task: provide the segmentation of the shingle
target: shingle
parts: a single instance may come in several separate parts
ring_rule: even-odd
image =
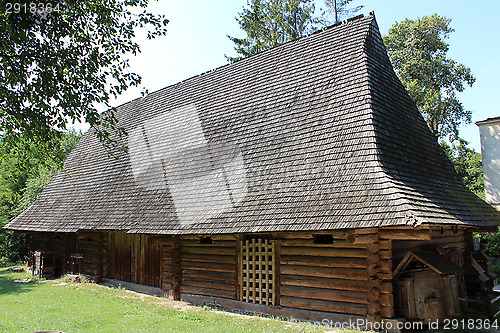
[[[130,136],[119,141],[129,146],[129,154],[117,152],[118,159],[110,157],[96,138],[91,128],[65,162],[65,171],[56,175],[32,206],[8,224],[7,228],[15,230],[72,232],[85,229],[126,230],[133,233],[184,234],[259,232],[390,226],[411,223],[452,223],[478,226],[499,225],[500,214],[465,188],[393,71],[373,15],[339,25],[183,81],[118,107],[117,117]]]

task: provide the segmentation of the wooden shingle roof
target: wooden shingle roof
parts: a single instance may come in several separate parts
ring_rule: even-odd
[[[466,189],[460,182],[450,163],[393,71],[380,35],[374,16],[358,18],[181,82],[120,106],[117,113],[119,121],[129,134],[126,143],[130,153],[117,153],[120,159],[110,158],[91,130],[84,136],[65,162],[65,170],[55,176],[33,205],[8,224],[7,229],[30,231],[72,232],[85,229],[126,230],[132,233],[195,234],[288,231],[447,223],[477,226],[499,225],[499,213]]]

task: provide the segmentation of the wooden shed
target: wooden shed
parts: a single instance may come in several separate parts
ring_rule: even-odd
[[[129,136],[121,139],[130,152],[115,152],[119,159],[111,158],[90,129],[64,163],[65,170],[55,175],[35,203],[5,227],[29,235],[31,249],[52,253],[56,275],[76,267],[97,279],[120,280],[154,287],[177,299],[313,320],[366,318],[376,322],[414,315],[394,299],[397,291],[412,272],[394,271],[402,259],[408,269],[418,261],[444,279],[454,274],[456,278],[445,286],[467,296],[467,278],[475,275],[460,274],[474,254],[472,234],[478,231],[496,231],[500,218],[497,211],[466,189],[392,69],[374,15],[362,16],[189,79],[118,107],[117,117]],[[457,271],[443,271],[442,262],[450,262]],[[435,254],[442,264],[429,263]]]

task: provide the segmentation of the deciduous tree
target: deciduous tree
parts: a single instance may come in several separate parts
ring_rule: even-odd
[[[54,138],[50,142],[22,135],[17,136],[17,140],[9,140],[8,134],[0,138],[0,158],[1,162],[0,169],[0,265],[21,260],[27,249],[24,235],[16,235],[11,231],[3,230],[3,226],[34,202],[37,197],[54,174],[62,169],[62,164],[65,158],[76,145],[82,134],[72,131],[62,133],[59,138]]]
[[[447,53],[450,45],[445,41],[454,30],[450,26],[451,19],[434,14],[413,20],[408,19],[394,24],[389,30],[388,35],[383,37],[392,63],[400,79],[417,105],[434,135],[438,138],[448,136],[452,141],[458,137],[458,126],[463,123],[471,123],[471,111],[466,110],[458,98],[456,93],[464,90],[465,85],[472,86],[475,80],[471,72],[470,68],[447,57]]]
[[[462,180],[464,184],[468,188],[475,194],[483,199],[485,198],[484,189],[484,181],[482,161],[482,156],[472,148],[468,147],[468,142],[462,138],[458,138],[450,145],[443,141],[442,140],[441,144],[453,165],[456,171]]]
[[[128,57],[141,51],[135,39],[135,28],[149,27],[148,38],[153,38],[165,34],[168,21],[163,15],[154,15],[146,11],[148,0],[69,0],[39,1],[18,0],[0,3],[0,130],[9,134],[41,138],[48,138],[56,131],[65,131],[68,120],[73,122],[83,120],[98,128],[97,136],[106,144],[117,143],[110,134],[114,130],[123,135],[124,131],[117,123],[110,100],[125,91],[128,87],[140,85],[141,78],[138,74],[129,72]],[[103,108],[110,110],[100,115],[98,110]]]

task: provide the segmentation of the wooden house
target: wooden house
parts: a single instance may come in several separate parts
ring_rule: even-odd
[[[443,307],[453,304],[453,315],[461,310],[455,300],[470,297],[467,279],[478,278],[471,270],[474,262],[473,231],[496,231],[500,218],[497,211],[466,189],[392,69],[374,16],[362,16],[189,79],[118,107],[117,117],[129,136],[123,140],[130,152],[116,152],[118,159],[110,156],[90,129],[66,160],[64,171],[57,173],[33,205],[5,227],[29,235],[31,248],[51,257],[57,275],[69,270],[76,260],[81,272],[102,279],[126,281],[158,288],[176,299],[314,320],[365,318],[377,322],[406,316],[415,320],[446,316]],[[447,283],[415,291],[410,276],[421,269]],[[454,292],[435,291],[444,287]]]

